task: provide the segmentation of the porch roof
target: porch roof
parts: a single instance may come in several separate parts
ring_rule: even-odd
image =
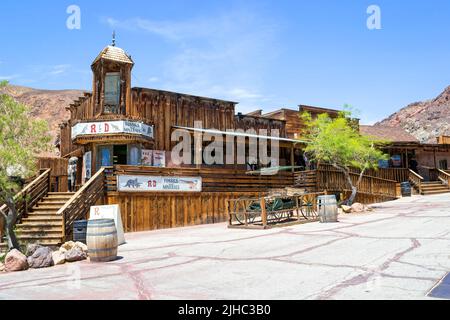
[[[173,128],[186,130],[195,132],[199,132],[220,135],[229,135],[239,137],[247,137],[261,139],[274,140],[282,142],[289,142],[295,144],[300,143],[307,144],[308,142],[304,140],[292,139],[282,137],[268,136],[253,134],[243,132],[229,131],[224,131],[213,129],[196,128],[192,127],[177,126],[173,126]]]

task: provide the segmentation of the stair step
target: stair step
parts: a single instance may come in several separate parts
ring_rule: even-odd
[[[49,217],[45,216],[29,216],[29,217],[22,219],[22,224],[36,222],[58,222],[62,223],[62,217],[56,216]]]
[[[74,192],[48,192],[48,195],[73,195],[76,193]]]
[[[62,206],[63,205],[55,204],[40,204],[38,205],[33,207],[32,210],[32,211],[41,210],[56,210],[56,211],[60,209]]]
[[[440,190],[426,191],[422,191],[423,196],[424,195],[439,194],[446,193],[450,193],[450,190],[446,189],[447,190]]]
[[[31,225],[25,224],[26,225],[21,224],[23,225],[17,225],[17,232],[21,234],[31,232],[42,232],[46,231],[51,232],[57,232],[61,233],[62,231],[62,224],[56,225],[50,225],[46,224],[38,225]]]
[[[38,205],[47,204],[51,205],[58,204],[65,204],[68,200],[60,198],[45,198],[38,202]]]

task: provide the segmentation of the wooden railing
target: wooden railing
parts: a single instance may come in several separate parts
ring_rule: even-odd
[[[423,193],[422,192],[422,184],[424,180],[424,179],[422,176],[411,170],[409,170],[409,180],[418,190],[419,194]]]
[[[309,170],[305,171],[298,171],[294,173],[294,184],[296,187],[314,190],[318,189],[317,188],[317,171],[315,170]]]
[[[104,195],[105,173],[105,168],[101,168],[98,172],[87,181],[70,199],[57,213],[58,214],[63,216],[63,238],[67,238],[71,234],[74,221],[86,218],[86,216],[91,206],[95,205],[100,198]]]
[[[450,174],[444,171],[445,170],[438,169],[438,179],[444,183],[448,187],[450,187]]]
[[[371,176],[388,180],[393,180],[399,183],[408,181],[408,175],[409,169],[405,168],[380,168],[376,169],[370,169],[365,171],[365,175]],[[354,169],[353,173],[359,173],[360,171],[356,169]]]
[[[18,193],[13,197],[16,202],[16,208],[18,216],[22,217],[26,216],[31,208],[44,197],[48,194],[50,186],[51,169],[47,169],[38,176],[38,177],[28,184]],[[6,204],[3,204],[0,208],[1,212],[7,213],[8,208]]]
[[[396,186],[397,182],[393,180],[384,179],[367,175],[364,175],[357,187],[359,193],[369,194],[371,195],[382,196],[393,199],[398,197]],[[347,181],[343,172],[334,168],[334,167],[326,165],[321,165],[317,171],[318,183],[318,189],[321,190],[337,191],[342,192],[350,191],[351,189]],[[360,175],[355,173],[350,173],[350,175],[353,185],[356,185]]]

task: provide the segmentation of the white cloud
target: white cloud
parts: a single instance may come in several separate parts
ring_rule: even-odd
[[[275,40],[278,27],[267,17],[258,16],[257,11],[240,10],[217,15],[212,15],[181,21],[156,21],[137,17],[123,20],[118,20],[112,17],[103,19],[104,23],[115,29],[124,29],[132,31],[146,33],[159,37],[173,47],[172,53],[161,63],[163,68],[158,78],[161,88],[168,90],[237,101],[241,107],[255,108],[263,102],[272,99],[260,93],[264,91],[264,79],[267,74],[267,68],[275,57],[277,53]]]
[[[68,64],[61,64],[59,65],[52,66],[48,72],[49,75],[58,75],[66,73],[70,68],[72,66]]]
[[[18,74],[13,74],[11,75],[0,75],[0,81],[5,80],[9,81],[12,80],[19,78],[21,76]]]
[[[152,77],[148,78],[148,82],[153,83],[159,82],[160,80],[159,78],[154,76],[155,77]]]

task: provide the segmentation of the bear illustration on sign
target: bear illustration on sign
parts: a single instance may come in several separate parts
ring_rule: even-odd
[[[125,185],[123,186],[126,188],[139,188],[142,184],[143,183],[139,183],[137,178],[135,179],[129,179]]]

